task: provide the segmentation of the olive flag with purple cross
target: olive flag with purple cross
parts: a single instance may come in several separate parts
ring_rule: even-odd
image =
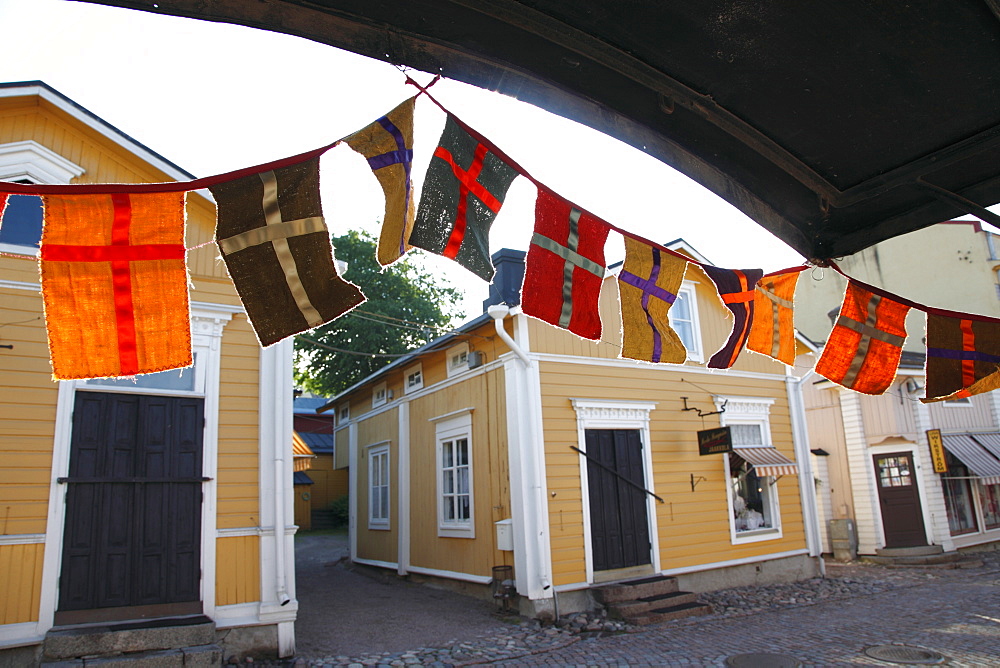
[[[668,312],[675,302],[686,271],[688,262],[682,258],[633,238],[625,237],[625,261],[618,278],[621,306],[623,339],[621,357],[658,363],[684,363],[688,353],[679,335],[670,325]]]
[[[966,314],[944,315],[928,311],[927,317],[926,396],[924,402],[964,398],[1000,388],[1000,322],[985,317]]]
[[[585,212],[547,189],[539,187],[536,203],[536,218],[534,232],[527,256],[525,278],[522,291],[521,308],[525,314],[568,330],[581,337],[593,340],[601,339],[601,324],[599,310],[599,298],[605,270],[604,248],[610,229],[607,223]]]
[[[364,156],[383,189],[386,203],[376,258],[383,267],[397,261],[409,248],[408,239],[414,223],[413,191],[411,177],[411,169],[413,157],[413,117],[415,97],[400,104],[394,109],[365,128],[344,139],[352,149]]]

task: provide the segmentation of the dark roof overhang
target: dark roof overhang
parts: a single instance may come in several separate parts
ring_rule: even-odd
[[[636,0],[627,3],[590,0],[165,0],[89,0],[95,3],[239,24],[297,35],[382,60],[432,72],[516,97],[619,138],[678,169],[736,206],[808,258],[824,259],[852,253],[879,242],[1000,201],[1000,25],[998,0],[913,0],[906,2],[783,0],[759,4],[740,1]],[[946,193],[957,193],[968,202],[960,205]]]

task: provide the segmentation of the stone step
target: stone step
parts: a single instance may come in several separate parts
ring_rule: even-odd
[[[932,545],[930,546],[923,546],[896,548],[882,548],[876,550],[876,555],[880,557],[907,557],[930,556],[944,553],[943,547],[939,545]]]
[[[614,603],[608,605],[608,616],[614,619],[630,620],[646,613],[651,610],[681,605],[682,604],[696,602],[698,596],[691,592],[678,591],[637,600]]]
[[[924,566],[945,565],[954,564],[966,560],[967,557],[957,552],[944,553],[922,556],[885,556],[881,555],[860,557],[861,562],[871,563],[888,566]]]
[[[663,576],[657,576],[641,579],[615,583],[594,588],[593,592],[598,601],[606,605],[620,602],[631,601],[677,592],[678,586],[676,578]]]
[[[219,645],[212,644],[199,646],[174,649],[127,653],[111,656],[90,657],[55,661],[45,661],[40,664],[41,668],[65,668],[94,666],[101,668],[175,668],[183,666],[185,668],[207,668],[221,666],[223,658],[223,650]]]
[[[635,618],[627,621],[633,624],[638,625],[645,625],[679,619],[696,616],[711,614],[712,610],[711,606],[702,603],[692,602],[663,608],[651,610]]]
[[[150,652],[212,645],[215,641],[215,623],[203,615],[194,615],[181,617],[121,623],[95,624],[55,628],[47,633],[42,648],[44,661],[54,661],[84,657],[112,657],[127,653]]]

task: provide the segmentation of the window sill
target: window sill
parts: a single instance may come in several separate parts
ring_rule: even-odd
[[[439,526],[438,529],[438,537],[456,538],[475,539],[475,534],[473,527]]]
[[[732,543],[737,544],[751,543],[777,539],[781,538],[783,534],[780,528],[762,528],[757,530],[738,532],[733,534]]]
[[[388,522],[382,523],[383,522],[375,523],[370,522],[368,525],[368,530],[375,531],[390,531],[390,526]]]

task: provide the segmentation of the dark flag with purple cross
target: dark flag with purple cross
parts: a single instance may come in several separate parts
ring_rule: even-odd
[[[409,240],[412,245],[452,259],[488,282],[492,279],[494,272],[489,249],[489,230],[518,171],[494,153],[492,147],[471,134],[449,113],[444,131],[427,170],[415,223]]]
[[[927,402],[963,398],[1000,388],[1000,323],[976,319],[945,316],[928,312],[927,317],[926,398],[921,400]]]

